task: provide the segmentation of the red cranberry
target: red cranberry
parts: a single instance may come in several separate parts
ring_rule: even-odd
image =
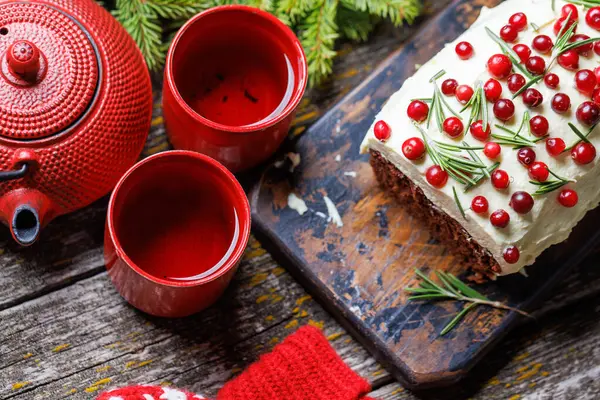
[[[568,17],[570,13],[570,18],[573,19],[577,20],[578,18],[578,11],[576,6],[572,4],[565,4],[561,9],[561,17]]]
[[[540,182],[544,182],[548,179],[549,171],[548,167],[545,163],[540,161],[536,161],[529,167],[528,171],[529,177],[533,180]]]
[[[554,34],[559,37],[559,34],[564,34],[564,32],[577,22],[572,16],[568,21],[566,16],[565,16],[556,20],[556,21],[553,27]],[[576,32],[576,25],[573,31],[574,32]]]
[[[547,87],[552,89],[556,89],[558,86],[560,81],[559,76],[553,73],[549,73],[544,77],[544,81]]]
[[[471,58],[473,54],[473,48],[472,46],[469,42],[463,41],[457,44],[455,48],[456,53],[460,59],[465,60]]]
[[[593,48],[593,43],[588,43],[583,45],[578,46],[573,49],[579,53],[579,54],[587,56],[592,50]],[[570,38],[569,42],[574,43],[579,42],[590,39],[591,38],[587,35],[583,34],[575,34]]]
[[[534,200],[530,194],[524,191],[518,191],[513,193],[509,204],[514,210],[516,212],[520,214],[527,214],[532,209],[534,204]]]
[[[600,104],[600,89],[595,89],[594,93],[593,91],[592,99],[596,104]]]
[[[517,39],[518,33],[519,32],[517,28],[509,24],[501,28],[500,33],[500,37],[506,42],[513,42]]]
[[[447,79],[442,82],[441,89],[442,93],[449,96],[450,95],[454,95],[458,86],[458,82],[454,79]]]
[[[475,213],[480,214],[487,212],[488,210],[489,205],[487,199],[483,196],[477,196],[475,197],[474,197],[471,204],[471,208]]]
[[[460,136],[464,130],[464,126],[461,120],[454,116],[446,118],[443,124],[443,129],[446,134],[453,138]]]
[[[474,93],[473,89],[470,86],[466,85],[459,85],[456,90],[455,96],[460,103],[465,104],[470,100]]]
[[[593,46],[594,53],[597,55],[600,55],[600,41],[596,41]]]
[[[571,189],[563,189],[559,194],[558,198],[558,202],[563,206],[569,208],[574,207],[578,202],[578,196],[577,192]]]
[[[470,127],[470,132],[473,137],[478,140],[483,141],[487,141],[490,135],[491,131],[489,123],[488,124],[484,131],[484,129],[482,120],[478,120],[478,121],[473,122]]]
[[[582,165],[590,163],[595,159],[596,155],[596,150],[594,146],[590,143],[584,142],[579,142],[571,151],[571,156],[574,161],[578,164]]]
[[[510,246],[506,248],[505,248],[503,252],[503,257],[505,261],[509,264],[513,264],[517,263],[520,257],[520,253],[517,247],[515,246]]]
[[[519,149],[517,153],[517,157],[519,161],[522,165],[526,167],[530,166],[534,161],[535,163],[536,155],[536,154],[534,150],[529,147],[526,147]]]
[[[501,147],[498,143],[494,142],[489,142],[485,144],[483,152],[489,159],[495,159],[500,155],[501,151]]]
[[[524,104],[531,108],[533,108],[539,106],[543,101],[543,97],[542,95],[537,89],[533,88],[529,88],[524,91],[522,98],[524,103]]]
[[[514,103],[508,99],[500,99],[494,103],[493,108],[494,115],[500,120],[505,121],[509,120],[514,115],[515,109]]]
[[[526,84],[526,80],[525,79],[522,75],[516,73],[508,76],[507,83],[507,85],[509,89],[512,93],[514,93],[521,89]]]
[[[504,228],[509,225],[510,218],[509,214],[504,210],[500,209],[495,211],[490,215],[490,222],[491,222],[493,226],[500,228]]]
[[[527,45],[523,44],[515,44],[517,45],[513,46],[513,51],[518,55],[521,62],[525,63],[530,56],[531,54],[531,50]]]
[[[531,132],[534,136],[538,137],[542,137],[547,135],[549,129],[549,125],[548,121],[543,115],[538,115],[531,118],[529,122]]]
[[[545,70],[545,62],[543,58],[539,56],[531,56],[526,62],[526,66],[527,70],[533,74],[538,75],[542,74]]]
[[[390,138],[391,134],[391,129],[388,124],[384,121],[382,120],[378,120],[380,121],[377,121],[374,127],[374,134],[376,138],[380,141],[384,142],[388,140]]]
[[[600,6],[596,6],[591,8],[587,11],[585,19],[586,19],[586,23],[591,27],[596,30],[600,30]]]
[[[595,74],[591,70],[587,69],[582,69],[576,73],[575,78],[575,85],[578,90],[583,93],[589,96],[594,92],[592,91],[596,88],[597,80]]]
[[[594,67],[594,74],[596,78],[596,81],[599,82],[600,82],[600,67],[596,67],[595,69]]]
[[[577,70],[579,67],[579,54],[575,50],[571,49],[564,52],[557,57],[558,64],[564,68],[570,70]]]
[[[594,102],[590,101],[584,101],[577,109],[576,114],[577,120],[581,123],[586,125],[591,126],[596,124],[600,118],[600,106]]]
[[[500,169],[496,169],[492,174],[491,176],[491,180],[493,185],[496,189],[507,189],[510,183],[510,179],[508,173],[505,171]]]
[[[418,100],[413,100],[409,105],[407,109],[407,113],[408,117],[415,121],[420,122],[424,121],[427,117],[429,112],[429,106],[425,102]]]
[[[512,68],[512,63],[508,56],[501,54],[495,54],[488,59],[487,66],[488,70],[492,76],[499,79],[503,79],[507,77],[510,73]]]
[[[427,169],[426,174],[426,178],[429,184],[437,188],[442,188],[446,183],[448,179],[448,175],[446,171],[444,171],[441,167],[437,165],[433,165]]]
[[[422,157],[425,153],[425,146],[423,140],[417,137],[413,137],[404,141],[402,147],[402,151],[405,157],[410,160],[416,160]]]
[[[524,13],[520,12],[513,14],[509,19],[509,24],[516,28],[518,31],[522,31],[526,29],[527,25],[528,22],[527,17]]]
[[[570,107],[570,99],[568,95],[563,93],[558,93],[553,96],[551,103],[551,106],[554,111],[560,114],[565,113]]]
[[[559,138],[548,138],[546,141],[546,148],[548,153],[553,156],[557,156],[561,154],[565,149],[566,145],[563,139]]]
[[[483,87],[486,98],[488,101],[493,102],[497,101],[500,97],[502,92],[502,87],[500,83],[496,80],[491,77],[484,85]]]
[[[532,48],[536,50],[538,52],[542,54],[546,54],[547,53],[552,49],[553,45],[552,39],[549,36],[545,35],[538,35],[533,39],[532,44]]]

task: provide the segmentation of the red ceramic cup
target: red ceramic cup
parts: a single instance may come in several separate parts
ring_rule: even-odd
[[[110,199],[105,234],[105,261],[109,276],[121,295],[133,306],[152,315],[168,317],[182,317],[198,312],[215,302],[229,284],[248,241],[250,232],[250,211],[247,197],[237,180],[225,167],[209,157],[191,151],[170,151],[156,154],[134,165],[119,181]]]
[[[300,43],[292,31],[274,16],[258,9],[239,5],[229,5],[213,8],[195,16],[183,26],[174,39],[167,56],[163,93],[163,107],[166,129],[172,144],[177,149],[193,150],[213,157],[234,172],[257,165],[272,155],[285,138],[296,109],[304,93],[307,80],[306,59]]]

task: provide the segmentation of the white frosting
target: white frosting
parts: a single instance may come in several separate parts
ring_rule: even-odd
[[[393,130],[390,138],[385,144],[375,139],[372,125],[361,146],[361,153],[372,149],[378,151],[417,185],[434,204],[461,224],[478,243],[489,250],[502,268],[502,274],[513,273],[530,264],[549,246],[564,241],[578,221],[591,209],[596,207],[600,200],[600,171],[598,157],[591,163],[583,166],[575,164],[567,153],[555,158],[547,153],[544,140],[534,147],[537,156],[536,160],[545,162],[551,170],[561,176],[576,181],[566,186],[578,191],[579,203],[573,208],[564,208],[557,202],[558,190],[536,197],[533,209],[526,215],[517,214],[509,205],[511,194],[517,191],[535,192],[536,187],[530,183],[527,171],[517,160],[516,151],[509,146],[502,146],[501,163],[500,168],[508,172],[512,182],[507,190],[496,190],[488,179],[464,194],[461,184],[450,178],[443,189],[435,189],[426,182],[424,171],[433,164],[428,156],[416,163],[403,157],[401,146],[408,137],[422,137],[407,116],[406,111],[412,98],[432,97],[433,87],[429,79],[442,69],[447,73],[437,81],[439,86],[444,79],[453,78],[461,84],[474,85],[476,81],[486,82],[490,77],[485,65],[490,56],[501,52],[500,47],[487,34],[484,28],[488,27],[497,34],[513,13],[524,12],[529,20],[541,28],[535,33],[530,24],[525,31],[520,32],[516,43],[523,43],[531,47],[532,39],[539,34],[545,34],[556,40],[552,31],[554,22],[565,2],[556,0],[555,12],[551,7],[552,0],[508,0],[493,9],[483,8],[479,17],[473,26],[424,65],[410,78],[405,81],[401,89],[390,98],[375,120],[385,120]],[[560,86],[554,90],[547,88],[543,81],[533,87],[539,90],[544,98],[542,105],[529,111],[531,116],[542,114],[548,119],[550,126],[550,137],[563,137],[568,147],[578,139],[566,124],[571,121],[585,133],[588,129],[577,122],[574,112],[582,101],[591,100],[574,89],[574,73],[555,64],[550,71],[560,76]],[[559,92],[567,93],[571,100],[571,111],[561,115],[552,111],[550,105],[553,95]],[[503,208],[510,214],[510,224],[505,228],[496,228],[489,222],[489,213]],[[520,96],[514,100],[516,109],[515,116],[504,125],[516,131],[527,108]],[[488,214],[478,215],[469,209],[472,199],[478,195],[486,196],[490,205]],[[475,53],[469,60],[460,60],[455,53],[455,45],[461,41],[468,41],[473,45]],[[585,11],[579,6],[579,23],[577,32],[598,38],[600,34],[585,23]],[[514,264],[506,263],[502,255],[505,247],[516,245],[520,251],[520,260]],[[592,70],[599,65],[599,57],[592,53],[589,57],[580,57],[579,68]],[[427,132],[433,139],[450,143],[457,143],[439,131],[433,120]],[[466,212],[466,220],[460,213],[452,193],[452,186],[456,187],[460,201]],[[588,139],[600,150],[600,135],[598,126]],[[488,104],[492,132],[502,133],[492,125],[503,123],[493,117],[492,105]],[[456,112],[462,107],[454,97],[444,97]],[[459,138],[475,146],[483,145],[468,134]],[[513,98],[504,79],[502,98]],[[489,166],[493,163],[479,151],[480,158]],[[463,123],[467,123],[470,108],[462,114]],[[551,55],[543,55],[548,66]],[[540,55],[532,48],[532,55]]]

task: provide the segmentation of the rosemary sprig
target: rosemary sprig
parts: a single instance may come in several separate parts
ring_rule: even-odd
[[[585,7],[585,8],[589,8],[600,5],[600,0],[565,0],[566,2],[577,5],[581,5]]]
[[[466,220],[466,217],[464,209],[459,199],[457,194],[456,189],[454,186],[452,186],[453,194],[454,199],[460,212],[464,219],[465,218]]]
[[[559,176],[549,169],[549,173],[557,179],[554,180],[541,182],[530,180],[531,184],[538,186],[538,188],[533,194],[533,196],[540,196],[546,194],[555,190],[565,185],[571,181],[565,178]]]
[[[405,291],[411,294],[408,301],[423,300],[430,300],[434,301],[453,300],[468,303],[440,332],[440,336],[443,336],[452,330],[463,319],[466,314],[477,306],[481,305],[503,310],[513,311],[525,316],[531,317],[528,313],[507,305],[500,302],[491,300],[476,290],[468,286],[451,273],[436,270],[435,274],[441,284],[436,283],[421,271],[415,268],[415,273],[421,280],[419,287],[411,287],[405,288]]]
[[[472,122],[476,121],[481,119],[484,127],[487,126],[489,117],[488,116],[487,97],[486,99],[485,93],[480,81],[478,81],[475,86],[476,86],[474,93],[469,100],[459,112],[461,113],[467,109],[471,107],[471,112],[467,123],[464,129],[468,130]]]
[[[436,83],[436,80],[445,74],[445,70],[441,70],[431,78],[430,78],[429,82],[434,84],[434,91],[431,100],[430,111],[428,115],[426,123],[427,128],[429,128],[432,116],[435,114],[436,123],[440,132],[443,132],[443,123],[446,118],[445,116],[444,107],[451,113],[460,119],[461,119],[460,115],[454,111],[445,99]]]
[[[587,39],[582,41],[570,42],[573,35],[577,26],[577,20],[566,29],[567,23],[563,24],[559,32],[557,40],[553,47],[553,56],[551,60],[546,69],[546,71],[549,71],[559,56],[565,52],[584,45],[598,41],[600,37],[596,37]],[[570,11],[564,21],[569,21],[571,16],[571,12]]]
[[[476,182],[467,175],[470,173],[475,173],[486,167],[481,163],[461,156],[462,150],[473,150],[482,149],[479,147],[459,146],[440,142],[431,139],[424,130],[415,122],[412,124],[418,129],[422,136],[427,153],[435,164],[439,165],[450,176],[458,182],[464,185],[469,184],[476,184]]]
[[[536,24],[532,22],[533,23],[530,23],[531,26],[534,32],[539,32],[540,27]]]
[[[514,51],[511,47],[492,31],[488,27],[484,27],[487,33],[500,47],[503,53],[507,55],[511,60],[514,67],[520,70],[521,73],[529,79],[535,78],[520,62],[520,58]]]
[[[465,148],[473,160],[483,165],[484,165],[480,157],[476,154],[474,150],[479,150],[485,148],[483,147],[469,147],[468,142],[467,144],[464,140],[463,143],[462,141],[464,148]],[[491,172],[486,169],[488,168],[483,168],[482,171],[484,175],[488,178],[492,177],[491,176],[490,173]]]
[[[568,125],[574,133],[578,136],[580,140],[577,141],[563,150],[563,153],[572,150],[572,148],[576,146],[579,142],[583,141],[589,143],[588,137],[592,132],[595,128],[597,124],[594,125],[589,129],[587,133],[583,134],[575,125],[570,122],[569,121]]]
[[[490,177],[490,174],[496,169],[500,166],[500,162],[495,162],[494,164],[484,169],[482,173],[473,176],[472,180],[474,181],[474,184],[468,183],[465,187],[463,191],[466,192],[477,185],[484,179]]]
[[[529,80],[526,84],[514,93],[512,97],[514,99],[530,87],[537,83],[541,80],[543,79],[544,75],[538,75],[533,78]]]
[[[506,145],[511,146],[515,149],[519,149],[523,147],[527,147],[534,146],[535,142],[523,137],[517,132],[512,131],[504,126],[496,124],[495,127],[499,129],[509,133],[511,135],[504,135],[496,133],[492,133],[491,136],[501,145]]]

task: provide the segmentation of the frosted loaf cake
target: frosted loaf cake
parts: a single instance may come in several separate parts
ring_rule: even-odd
[[[371,162],[378,180],[386,189],[415,213],[427,220],[434,233],[454,250],[463,255],[474,269],[490,276],[514,273],[531,264],[549,246],[564,241],[581,218],[600,203],[600,172],[595,148],[599,146],[600,93],[597,88],[600,83],[600,40],[600,7],[586,8],[561,1],[541,0],[508,0],[492,9],[484,8],[473,26],[424,65],[392,96],[377,116],[361,146],[361,152],[371,152]]]

